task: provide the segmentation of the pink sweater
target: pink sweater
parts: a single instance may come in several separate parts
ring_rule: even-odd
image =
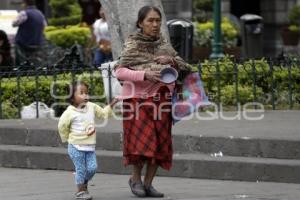
[[[119,80],[123,80],[122,92],[121,96],[117,97],[117,98],[121,99],[136,98],[145,98],[154,96],[155,94],[161,86],[167,86],[171,92],[173,92],[175,85],[175,83],[169,84],[160,83],[156,83],[146,80],[144,80],[145,71],[136,71],[126,68],[119,68],[115,71],[116,76]]]

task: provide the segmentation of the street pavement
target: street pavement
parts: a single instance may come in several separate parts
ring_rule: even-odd
[[[241,138],[245,137],[249,139],[252,138],[266,138],[296,140],[300,140],[300,118],[299,120],[300,110],[284,110],[269,111],[267,110],[263,112],[251,113],[223,112],[206,114],[208,113],[200,112],[199,116],[188,120],[184,120],[177,123],[173,126],[172,135],[179,135],[204,136],[219,137],[236,137]],[[0,120],[0,128],[19,128],[31,130],[50,130],[57,131],[57,120],[41,119],[32,119],[30,120]],[[111,133],[122,133],[122,121],[110,117],[105,127],[100,126],[98,132]],[[104,124],[98,121],[97,125]],[[246,116],[250,116],[250,119],[246,119]]]
[[[153,184],[158,189],[164,192],[166,196],[160,199],[173,200],[300,200],[300,184],[275,183],[271,182],[246,182],[230,181],[212,180],[166,177],[157,177]],[[74,181],[74,174],[70,171],[46,170],[37,170],[13,168],[0,168],[0,200],[70,200],[74,199],[75,188]],[[128,175],[117,175],[97,173],[90,185],[89,189],[95,200],[133,200],[138,199],[131,194],[129,187],[127,183],[128,179]]]

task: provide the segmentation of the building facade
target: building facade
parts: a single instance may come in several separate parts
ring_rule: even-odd
[[[288,11],[296,4],[300,4],[300,0],[242,0],[244,1],[238,0],[222,0],[222,11],[224,15],[232,14],[239,18],[241,16],[246,13],[257,14],[263,18],[264,28],[264,35],[263,39],[264,43],[264,55],[267,57],[273,57],[285,52],[288,47],[286,47],[283,45],[280,33],[282,27],[288,24]]]

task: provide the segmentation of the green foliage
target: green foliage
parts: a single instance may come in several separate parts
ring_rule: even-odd
[[[300,5],[296,5],[294,6],[290,9],[288,14],[289,16],[289,21],[291,25],[295,25],[299,26],[300,24]]]
[[[51,0],[49,4],[50,4],[52,12],[52,17],[53,18],[49,19],[49,25],[59,26],[74,25],[79,23],[81,19],[81,9],[79,5],[77,0]]]
[[[265,59],[257,60],[250,60],[240,64],[234,63],[228,56],[223,59],[218,61],[218,63],[214,60],[207,60],[202,63],[201,72],[203,83],[209,97],[212,102],[217,102],[220,94],[220,99],[223,106],[228,108],[237,104],[237,99],[242,105],[256,100],[271,108],[272,101],[271,94],[273,92],[276,107],[287,108],[289,93],[291,91],[294,104],[300,106],[300,69],[297,63],[290,65],[290,74],[287,67],[274,65],[271,71],[269,65]],[[36,88],[35,77],[24,77],[20,78],[20,91],[17,90],[17,78],[1,78],[1,85],[2,94],[1,98],[4,118],[17,118],[18,97],[16,94],[20,93],[20,97],[21,107],[29,104],[35,101],[36,89],[38,90],[37,96],[39,100],[50,106],[56,103],[64,103],[68,95],[68,85],[72,79],[72,74],[66,72],[65,74],[57,75],[55,81],[53,77],[47,76],[38,76],[38,88]],[[88,73],[83,73],[75,75],[75,80],[82,80],[88,83],[90,87],[90,95],[98,97],[93,101],[100,102],[105,102],[102,78],[99,71],[92,74]],[[60,115],[66,107],[65,105],[55,106],[56,116]],[[48,27],[49,30],[56,30],[55,27]],[[193,66],[193,71],[198,70],[197,66]],[[52,90],[54,94],[50,95]]]
[[[68,94],[69,83],[71,83],[72,79],[72,75],[70,73],[62,75],[58,75],[56,81],[54,81],[53,77],[43,76],[38,77],[38,88],[37,96],[40,101],[46,103],[49,107],[55,103],[61,104],[54,107],[58,116],[59,116],[66,107],[66,101]],[[11,78],[9,79],[3,78],[1,83],[2,95],[2,100],[3,118],[17,118],[18,109],[18,97],[17,82],[16,78]],[[91,101],[101,102],[105,102],[104,89],[101,75],[98,71],[91,76],[90,73],[83,73],[75,77],[76,80],[82,80],[86,82],[90,87],[89,95],[97,97]],[[20,91],[19,89],[21,107],[30,104],[35,101],[36,85],[34,77],[22,77],[20,80]]]
[[[194,0],[193,3],[193,7],[196,9],[209,11],[213,11],[213,0]]]
[[[193,17],[194,21],[201,22],[205,22],[212,18],[213,4],[213,0],[193,0]]]
[[[287,29],[288,30],[295,33],[300,33],[300,5],[295,5],[289,10],[288,15],[289,21],[289,25]]]
[[[79,4],[78,3],[76,0],[51,0],[49,3],[50,7],[51,5],[52,13],[52,17],[54,18],[67,17],[65,16],[77,15],[81,13]]]
[[[90,39],[91,32],[90,34],[90,29],[86,27],[72,26],[68,26],[64,28],[56,28],[50,27],[49,29],[45,29],[45,34],[47,39],[52,43],[56,45],[64,48],[68,48],[77,43],[85,47]]]
[[[237,103],[237,99],[236,86],[234,85],[225,85],[221,90],[221,101],[223,105],[234,105]],[[238,86],[239,101],[241,105],[244,105],[246,103],[252,102],[254,101],[254,97],[253,88],[250,86],[245,85],[243,86]],[[258,87],[256,91],[256,95],[259,97],[263,95],[262,89]]]
[[[49,25],[52,26],[57,26],[74,25],[79,24],[81,20],[81,15],[76,15],[72,16],[56,18],[53,18],[49,19]]]
[[[44,30],[44,32],[48,32],[57,30],[61,27],[55,27],[57,26],[48,25],[50,26],[46,26]]]
[[[213,31],[214,25],[212,21],[207,21],[209,22],[202,23],[196,22],[195,25],[195,38],[196,46],[205,47],[209,47],[211,46],[211,42],[213,39]],[[228,18],[223,18],[221,25],[223,41],[224,46],[229,47],[233,47],[237,45],[237,37],[239,33],[238,32],[237,28],[230,22]]]
[[[81,8],[79,4],[78,5],[78,1],[74,1],[76,2],[70,5],[71,9],[71,14],[70,15],[72,16],[77,15],[81,15]]]
[[[236,64],[227,57],[226,57],[218,62],[206,60],[202,63],[201,76],[211,100],[214,102],[218,102],[219,89],[220,91],[220,97],[223,105],[236,105],[236,95],[238,94],[239,102],[242,104],[254,101],[254,87],[256,94],[256,100],[266,105],[271,105],[272,101],[272,90],[274,97],[274,101],[276,105],[287,105],[288,100],[289,89],[293,96],[293,101],[300,105],[300,68],[294,63],[290,68],[290,76],[287,67],[274,65],[272,71],[269,65],[265,59],[247,61],[241,64]],[[291,83],[291,87],[289,87],[289,83]],[[236,86],[238,90],[236,93]]]
[[[300,27],[296,25],[290,25],[289,27],[288,25],[288,30],[292,32],[298,32],[299,34],[300,30]]]
[[[1,116],[5,119],[14,119],[18,117],[18,111],[17,107],[16,107],[8,100],[4,100],[6,101],[2,102],[2,112],[3,116]]]

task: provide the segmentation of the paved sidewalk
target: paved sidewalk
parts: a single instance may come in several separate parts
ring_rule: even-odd
[[[237,182],[229,181],[207,180],[181,178],[157,177],[154,184],[158,189],[165,192],[166,197],[162,199],[175,200],[263,200],[300,200],[300,184],[288,184],[282,183],[260,182],[256,183],[252,182]],[[0,199],[7,200],[72,200],[75,189],[73,182],[73,173],[69,171],[43,170],[34,170],[11,168],[0,168]],[[91,183],[90,189],[90,193],[94,196],[94,200],[130,200],[138,199],[131,194],[127,185],[128,177],[123,175],[99,174],[99,172]]]
[[[173,128],[172,134],[175,135],[209,136],[224,137],[253,138],[258,138],[300,140],[300,118],[299,120],[300,110],[277,110],[275,111],[267,111],[260,113],[247,113],[247,116],[258,118],[261,116],[263,118],[259,120],[248,120],[241,114],[240,119],[237,119],[238,114],[235,112],[214,113],[209,115],[206,113],[200,113],[201,118],[195,117],[189,120],[178,122]],[[46,119],[34,119],[30,120],[1,120],[0,128],[7,128],[35,130],[48,130],[57,131],[57,125],[58,121]],[[98,128],[98,132],[111,133],[122,133],[122,121],[110,118],[106,126]],[[103,124],[98,121],[97,125]]]

